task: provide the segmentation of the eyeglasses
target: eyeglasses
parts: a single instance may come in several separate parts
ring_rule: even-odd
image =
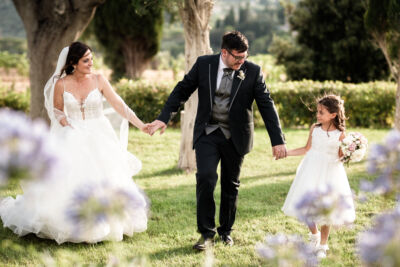
[[[244,59],[247,59],[249,55],[247,54],[244,56],[237,56],[233,54],[230,50],[226,49],[231,56],[237,61],[240,61]]]

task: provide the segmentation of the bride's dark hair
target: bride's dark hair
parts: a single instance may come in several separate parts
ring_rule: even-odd
[[[67,54],[66,63],[64,67],[63,67],[61,71],[60,76],[61,77],[65,70],[66,75],[72,74],[74,70],[74,69],[73,65],[77,64],[79,61],[85,54],[88,50],[92,51],[92,49],[87,45],[83,43],[79,42],[73,42],[69,47],[68,56]]]

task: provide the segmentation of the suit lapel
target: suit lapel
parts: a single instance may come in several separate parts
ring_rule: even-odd
[[[233,79],[231,92],[230,99],[230,104],[229,109],[230,111],[233,101],[234,101],[237,94],[243,81],[242,79],[238,78],[239,72],[242,71],[245,75],[247,70],[248,69],[244,68],[244,63],[238,71],[235,71]]]
[[[215,94],[216,88],[217,78],[219,63],[220,54],[216,55],[215,56],[209,64],[209,80],[210,98],[210,106],[212,110],[214,96]]]

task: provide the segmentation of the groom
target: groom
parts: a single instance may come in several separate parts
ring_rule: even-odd
[[[269,91],[266,87],[260,67],[246,60],[248,48],[248,40],[243,34],[237,31],[225,33],[222,39],[221,52],[216,55],[208,55],[199,57],[187,75],[178,83],[169,97],[158,119],[150,124],[150,135],[161,128],[161,134],[165,131],[168,122],[183,102],[187,101],[191,94],[198,88],[198,106],[194,129],[193,146],[195,150],[197,163],[196,184],[197,210],[197,226],[201,236],[193,248],[197,250],[203,250],[214,242],[214,235],[218,232],[223,243],[232,247],[234,242],[230,235],[235,220],[238,191],[240,183],[239,176],[244,156],[252,149],[254,126],[252,104],[255,100],[266,126],[272,145],[274,158],[278,159],[286,157],[286,148],[277,113]],[[213,193],[218,179],[217,167],[221,161],[221,198],[219,220],[220,226],[215,229],[215,205]]]

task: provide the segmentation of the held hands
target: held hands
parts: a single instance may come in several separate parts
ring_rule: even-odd
[[[140,129],[141,131],[150,135],[150,124],[148,123],[144,123],[146,124],[143,124],[142,128],[141,126]]]
[[[156,120],[151,123],[142,124],[142,125],[140,128],[141,131],[150,135],[151,136],[159,129],[161,128],[160,133],[162,135],[167,127],[167,125],[163,122],[159,120]]]
[[[277,145],[272,147],[273,153],[273,157],[277,160],[287,157],[287,152],[286,145],[284,144],[280,144],[282,145]]]
[[[158,129],[162,129],[160,131],[160,135],[164,133],[164,132],[167,127],[167,125],[163,122],[159,120],[154,120],[152,123],[148,124],[148,134],[152,136]]]

